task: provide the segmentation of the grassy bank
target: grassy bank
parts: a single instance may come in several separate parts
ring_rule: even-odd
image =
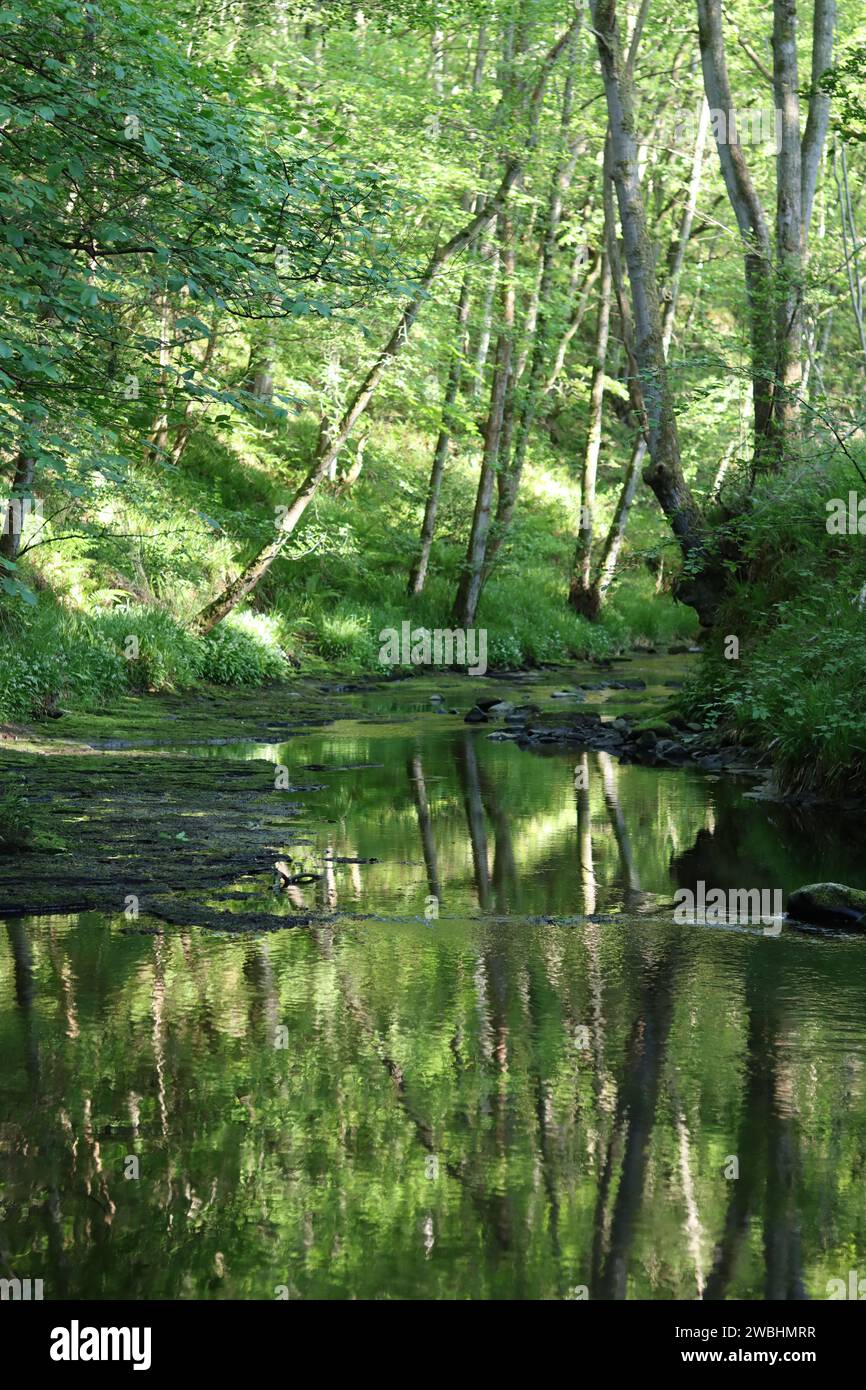
[[[719,729],[723,736],[755,746],[773,762],[783,792],[831,795],[866,792],[866,536],[827,530],[829,499],[847,500],[858,481],[851,457],[818,457],[806,463],[782,493],[757,493],[750,518],[739,530],[751,563],[745,578],[735,585],[708,646],[707,656],[684,693],[684,707],[694,717]],[[738,656],[733,656],[732,637],[738,638]]]
[[[194,612],[257,547],[302,475],[313,421],[309,415],[287,421],[235,424],[231,429],[199,428],[179,468],[140,465],[128,471],[122,502],[105,500],[96,484],[37,536],[15,575],[30,595],[6,600],[0,618],[0,720],[25,720],[61,707],[92,708],[129,691],[192,689],[201,683],[256,686],[324,665],[346,674],[380,674],[380,632],[409,620],[415,626],[448,628],[477,476],[477,457],[471,452],[456,454],[447,472],[429,582],[424,593],[409,600],[405,585],[420,527],[432,446],[431,434],[380,421],[370,431],[362,474],[349,493],[337,482],[325,490],[292,551],[280,558],[250,603],[202,640],[190,631]],[[564,602],[580,497],[569,461],[549,457],[529,466],[521,509],[501,565],[492,575],[479,610],[478,625],[487,629],[490,667],[519,667],[609,654],[635,645],[689,640],[697,630],[694,615],[656,587],[644,557],[662,552],[666,537],[650,497],[637,506],[619,583],[603,621],[595,626],[576,616]],[[602,470],[599,524],[605,527],[616,494],[617,458],[612,450],[609,471]]]

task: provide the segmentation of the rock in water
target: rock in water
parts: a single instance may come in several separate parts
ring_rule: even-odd
[[[506,723],[522,723],[541,714],[541,708],[536,704],[532,703],[528,703],[512,708],[505,716]]]
[[[479,724],[489,722],[488,716],[476,705],[469,711],[465,717],[464,722],[471,724]]]
[[[845,885],[834,883],[823,883],[804,886],[790,895],[787,910],[790,917],[807,922],[845,925],[866,930],[866,891],[851,888]]]

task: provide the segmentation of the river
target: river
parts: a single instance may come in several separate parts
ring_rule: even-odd
[[[309,881],[281,889],[271,870],[245,874],[201,902],[243,920],[253,907],[285,930],[229,931],[120,910],[4,916],[0,894],[0,1273],[43,1279],[46,1298],[277,1298],[566,1299],[827,1298],[829,1281],[866,1273],[866,940],[853,934],[751,924],[677,924],[672,908],[678,887],[792,888],[819,879],[863,884],[864,823],[761,799],[755,778],[621,765],[607,754],[550,746],[538,751],[487,737],[504,725],[465,726],[466,681],[406,681],[356,695],[350,717],[279,742],[171,743],[169,757],[192,766],[261,762],[288,769],[291,830],[283,858]],[[647,692],[593,692],[584,699],[606,716],[659,705],[675,663],[631,663]],[[510,689],[506,681],[473,684],[555,710],[553,693],[588,676],[577,667]]]

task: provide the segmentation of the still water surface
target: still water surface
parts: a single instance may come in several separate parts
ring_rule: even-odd
[[[265,757],[290,769],[300,843],[287,852],[317,868],[317,882],[276,896],[269,878],[238,886],[267,911],[324,910],[322,924],[263,935],[231,936],[140,921],[160,934],[132,934],[122,916],[9,920],[0,935],[0,1262],[2,1273],[44,1279],[46,1297],[289,1298],[826,1298],[828,1281],[866,1268],[866,940],[786,928],[774,938],[757,926],[675,926],[670,906],[677,886],[790,888],[822,878],[865,886],[863,821],[795,811],[749,797],[752,782],[620,765],[603,754],[519,750],[397,688],[368,699],[370,721],[347,723],[273,747],[238,744],[186,751],[199,757]]]

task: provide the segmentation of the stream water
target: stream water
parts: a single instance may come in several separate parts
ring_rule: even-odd
[[[292,869],[311,869],[315,880],[279,893],[264,876],[238,886],[237,912],[252,898],[291,917],[315,906],[322,920],[293,930],[238,936],[96,914],[9,919],[0,937],[0,1274],[43,1279],[46,1298],[827,1298],[830,1282],[866,1272],[866,941],[850,934],[745,925],[676,925],[671,907],[677,887],[780,888],[831,878],[865,887],[863,818],[835,819],[756,798],[753,780],[621,765],[603,753],[520,749],[435,708],[431,692],[464,711],[471,702],[457,681],[389,686],[364,698],[362,716],[276,745],[237,743],[174,750],[206,759],[262,758],[289,767],[297,810]],[[588,699],[613,714],[660,697],[664,668],[644,695],[593,693]],[[558,685],[548,683],[527,696],[544,704]]]

